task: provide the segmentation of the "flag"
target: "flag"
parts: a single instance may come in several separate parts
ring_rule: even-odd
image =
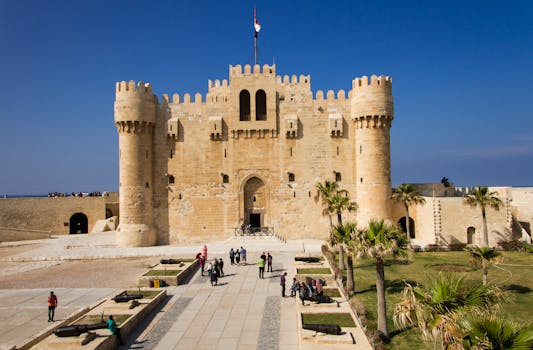
[[[259,31],[260,31],[261,27],[261,26],[258,20],[257,21],[256,13],[256,9],[254,6],[254,29],[256,34],[256,36]]]

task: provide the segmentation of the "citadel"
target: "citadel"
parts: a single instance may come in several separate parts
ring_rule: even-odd
[[[116,230],[117,245],[125,247],[194,243],[226,239],[239,232],[242,225],[288,239],[328,239],[329,220],[317,198],[316,183],[336,180],[358,205],[356,213],[343,213],[343,218],[356,221],[363,228],[371,218],[385,218],[405,229],[407,222],[403,205],[391,201],[390,130],[394,116],[391,76],[363,76],[352,80],[350,91],[312,91],[310,75],[278,76],[274,65],[229,66],[229,79],[209,81],[207,95],[163,95],[160,100],[153,92],[151,84],[133,81],[116,83],[114,118],[119,140],[119,193],[108,193],[105,197],[15,198],[0,200],[0,241],[47,238],[54,234],[72,234]],[[481,211],[464,205],[463,196],[471,189],[456,187],[451,183],[414,184],[425,200],[425,204],[411,207],[409,223],[412,243],[421,247],[433,245],[449,247],[480,242],[482,227]],[[531,242],[531,228],[533,224],[533,187],[492,187],[504,204],[499,211],[487,209],[490,245],[495,247],[500,241],[521,240]]]

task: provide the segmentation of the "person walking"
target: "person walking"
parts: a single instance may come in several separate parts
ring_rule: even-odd
[[[205,259],[202,255],[200,258],[201,275],[202,277],[204,272],[206,260]]]
[[[202,249],[202,256],[203,256],[206,261],[207,259],[207,254],[208,250],[206,245],[204,245]]]
[[[51,291],[49,296],[48,299],[48,322],[54,322],[55,310],[58,304],[58,300],[56,295],[55,295],[53,291]]]
[[[272,272],[272,256],[269,251],[267,254],[267,272]]]
[[[224,272],[223,269],[224,263],[222,258],[220,258],[219,261],[218,265],[219,269],[219,272],[221,277],[224,276]]]
[[[229,252],[229,256],[231,265],[235,265],[234,264],[235,253],[232,247]]]
[[[207,267],[208,276],[211,278],[213,270],[213,264],[210,262],[208,262]]]
[[[286,284],[286,280],[287,272],[285,272],[285,273],[281,275],[280,281],[281,289],[282,287],[281,291],[282,297],[285,297]]]
[[[109,318],[107,322],[107,326],[110,332],[114,335],[116,335],[117,339],[119,342],[119,344],[123,345],[124,343],[121,336],[120,331],[120,330],[117,326],[115,321],[113,317],[113,315],[109,315]]]
[[[239,264],[240,262],[240,251],[238,248],[235,252],[235,258],[236,264]]]
[[[246,253],[247,253],[246,249],[241,246],[241,257],[244,265],[246,265],[247,262],[246,257]]]
[[[258,261],[259,271],[259,277],[260,279],[264,279],[265,261],[261,256]]]

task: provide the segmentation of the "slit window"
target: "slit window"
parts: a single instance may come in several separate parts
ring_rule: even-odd
[[[292,173],[288,173],[288,178],[289,182],[294,182],[295,180],[295,175]]]

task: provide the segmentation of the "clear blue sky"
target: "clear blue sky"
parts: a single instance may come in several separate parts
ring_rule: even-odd
[[[353,77],[374,74],[392,75],[394,81],[395,117],[391,131],[392,179],[394,185],[404,182],[437,182],[445,175],[458,185],[533,185],[533,2],[529,1],[234,1],[166,1],[52,0],[46,1],[0,0],[0,194],[36,194],[54,191],[101,191],[118,189],[117,133],[113,123],[114,82],[122,80],[140,80],[153,83],[155,94],[207,92],[207,79],[227,79],[229,64],[245,64],[253,61],[252,7],[256,4],[262,28],[260,35],[260,63],[276,63],[278,74],[311,74],[312,90],[349,90]]]

